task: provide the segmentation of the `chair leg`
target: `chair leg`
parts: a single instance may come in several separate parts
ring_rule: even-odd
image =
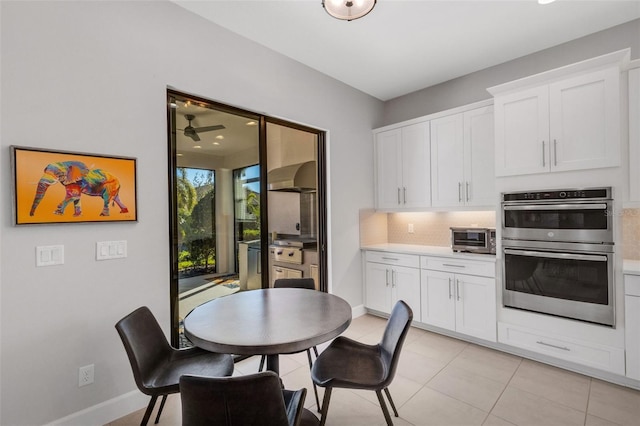
[[[315,355],[316,359],[319,356],[318,351],[316,346],[313,346],[313,348]]]
[[[399,417],[397,410],[389,392],[388,388],[385,388],[384,390],[391,406],[393,410],[395,417]]]
[[[318,412],[320,412],[320,406],[318,394],[317,387],[315,383],[313,383],[313,387],[316,401],[317,407]],[[310,369],[311,370],[313,364],[312,362],[311,353],[309,349],[306,350]]]
[[[393,426],[393,423],[387,407],[383,397],[382,394],[381,390],[375,390],[376,394],[381,407],[382,408],[385,419],[388,426]]]
[[[324,426],[325,424],[330,400],[332,389],[331,387],[330,387],[325,388],[325,389],[322,407],[322,410],[320,422],[320,426]]]
[[[150,401],[144,414],[143,418],[141,422],[141,426],[146,426],[150,417],[152,411],[155,405],[157,398],[157,396],[152,396]]]
[[[167,399],[168,394],[167,396],[166,394],[164,395],[163,395],[159,409],[155,420],[155,424],[158,424],[162,412]]]
[[[263,355],[262,354],[259,366],[259,372],[262,372],[264,368],[264,365],[266,357],[267,356]]]

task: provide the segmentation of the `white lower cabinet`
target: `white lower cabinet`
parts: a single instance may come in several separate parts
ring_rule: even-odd
[[[626,352],[626,373],[627,377],[640,381],[640,276],[634,275],[624,275],[625,295],[625,330]]]
[[[625,355],[623,349],[599,344],[565,336],[548,331],[543,331],[499,322],[498,327],[499,341],[506,344],[583,365],[623,375],[625,371]]]
[[[420,279],[419,256],[394,253],[367,251],[366,256],[365,287],[365,306],[369,309],[389,314],[398,300],[403,300],[412,308],[415,320],[420,317],[419,304],[415,306],[420,299]]]
[[[421,304],[421,322],[471,336],[494,342],[496,341],[496,296],[495,263],[432,257],[423,256],[421,262],[420,296]],[[450,272],[452,271],[463,271],[467,273]],[[472,273],[486,276],[471,275]]]

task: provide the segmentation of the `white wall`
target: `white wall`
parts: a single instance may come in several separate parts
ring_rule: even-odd
[[[117,320],[140,305],[149,305],[167,332],[169,328],[169,256],[165,93],[167,86],[214,100],[329,130],[330,218],[330,288],[355,306],[362,303],[360,256],[358,238],[358,209],[373,205],[371,130],[382,114],[381,102],[208,22],[168,2],[21,2],[1,1],[0,6],[1,30],[0,178],[3,182],[0,208],[0,278],[1,410],[0,425],[33,425],[51,422],[120,397],[136,389],[125,353],[113,326]],[[12,144],[138,157],[138,223],[12,227],[8,146]],[[95,241],[127,239],[128,259],[95,262]],[[35,268],[35,245],[64,244],[65,265]],[[78,367],[95,363],[95,384],[81,388],[77,386]]]
[[[486,88],[584,60],[627,48],[631,48],[631,59],[640,57],[640,18],[548,49],[488,68],[427,88],[385,102],[384,118],[379,127],[491,98]]]

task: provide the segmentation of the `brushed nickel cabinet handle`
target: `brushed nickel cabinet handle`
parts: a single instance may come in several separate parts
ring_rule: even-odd
[[[452,299],[452,279],[450,278],[448,279],[449,283],[449,299]]]
[[[401,204],[400,195],[400,187],[398,187],[397,190],[397,203],[400,204]]]
[[[566,351],[571,351],[571,349],[565,346],[561,346],[548,343],[541,341],[536,341],[536,343],[542,345]]]
[[[468,202],[470,201],[470,197],[469,193],[470,195],[469,187],[469,183],[467,180],[466,185],[466,201]]]
[[[406,195],[406,187],[403,187],[403,196],[404,204],[408,203],[407,202]]]
[[[557,166],[557,141],[558,140],[554,139],[554,166]]]
[[[457,299],[459,302],[461,298],[460,296],[460,292],[459,281],[460,280],[456,279],[456,291]]]
[[[461,192],[462,184],[461,182],[458,182],[458,188],[459,202],[463,201],[462,200]]]
[[[542,162],[544,168],[546,166],[545,155],[545,141],[542,141]]]

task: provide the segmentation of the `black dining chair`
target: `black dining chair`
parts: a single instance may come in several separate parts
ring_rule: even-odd
[[[179,378],[185,374],[194,374],[212,376],[229,376],[233,373],[234,365],[232,355],[213,353],[194,347],[183,349],[176,349],[170,346],[156,319],[148,308],[143,306],[129,314],[116,323],[115,327],[123,343],[130,362],[136,384],[139,390],[151,398],[143,417],[141,425],[146,425],[159,395],[163,397],[155,421],[156,425],[158,423],[168,395],[179,392]]]
[[[236,425],[307,426],[317,425],[319,421],[317,417],[304,407],[306,388],[295,391],[283,390],[280,379],[274,372],[268,371],[244,376],[218,378],[188,375],[180,377],[180,391],[182,406],[182,426]]]
[[[313,278],[281,278],[274,281],[273,288],[297,288],[315,290],[315,282]],[[306,350],[307,357],[310,369],[311,369],[313,364],[311,352],[312,348],[317,359],[318,355],[318,351],[316,345],[311,348]],[[259,367],[259,372],[263,371],[266,356],[262,354]],[[316,386],[314,385],[314,393],[318,410],[320,410],[320,404]]]
[[[314,363],[311,373],[313,384],[325,388],[321,414],[321,425],[325,425],[332,389],[335,388],[363,389],[375,391],[386,420],[387,425],[394,425],[382,394],[383,389],[396,417],[399,416],[388,389],[394,377],[403,344],[409,329],[413,316],[411,308],[403,301],[397,301],[388,320],[381,342],[375,345],[367,345],[342,336],[337,337],[320,355]]]

